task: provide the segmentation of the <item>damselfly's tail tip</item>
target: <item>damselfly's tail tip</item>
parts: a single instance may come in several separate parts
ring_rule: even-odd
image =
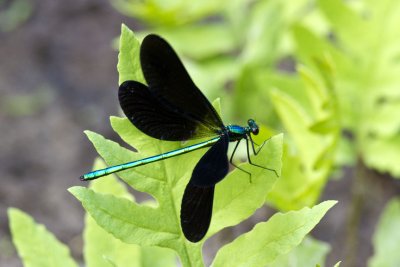
[[[82,181],[87,181],[84,176],[85,175],[82,175],[78,178]]]

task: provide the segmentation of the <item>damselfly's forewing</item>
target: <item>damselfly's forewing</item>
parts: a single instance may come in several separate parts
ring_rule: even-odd
[[[224,128],[222,120],[210,103],[193,82],[176,54],[166,41],[155,35],[147,35],[141,44],[140,59],[144,76],[148,86],[135,81],[128,81],[121,84],[119,91],[119,99],[122,109],[129,120],[139,129],[146,134],[157,139],[173,141],[192,139],[202,137],[211,137],[219,135]],[[202,239],[206,233],[211,221],[214,187],[217,182],[224,178],[228,171],[228,164],[227,151],[230,138],[226,135],[221,135],[221,139],[216,142],[205,154],[196,165],[191,178],[185,190],[181,207],[181,225],[183,232],[188,240],[196,242]]]

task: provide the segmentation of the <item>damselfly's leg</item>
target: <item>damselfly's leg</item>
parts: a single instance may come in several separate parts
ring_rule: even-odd
[[[248,141],[249,143],[249,141],[246,136],[246,145],[247,151],[248,161],[251,165],[265,169],[271,171],[273,171],[277,177],[279,177],[276,171],[276,170],[269,168],[253,163],[252,162],[250,158],[250,151]],[[269,140],[269,139],[263,142],[263,143],[257,152],[255,150],[253,142],[251,136],[250,137],[250,142],[251,142],[254,154],[257,155],[262,147],[265,143],[265,142]]]
[[[262,148],[265,144],[266,143],[272,138],[272,136],[270,137],[261,144],[257,150],[255,150],[254,144],[259,145],[255,143],[252,138],[250,134],[249,136],[251,143],[254,155],[257,155]]]
[[[233,163],[233,157],[235,153],[237,148],[241,141],[241,138],[236,144],[234,149],[231,155],[230,160],[229,160],[232,165],[236,168],[246,173],[250,176],[250,182],[251,180],[251,173],[247,171]]]

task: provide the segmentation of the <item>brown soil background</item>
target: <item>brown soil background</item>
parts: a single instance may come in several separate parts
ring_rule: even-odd
[[[82,185],[78,178],[83,173],[90,169],[96,153],[82,131],[88,129],[101,133],[110,138],[115,138],[108,122],[109,115],[116,115],[118,106],[117,95],[118,74],[116,70],[117,58],[117,51],[112,49],[111,41],[119,35],[122,22],[133,25],[132,20],[121,15],[105,0],[78,0],[68,1],[38,0],[33,2],[33,12],[27,22],[10,32],[0,32],[0,124],[0,250],[0,266],[22,266],[14,251],[8,246],[9,234],[7,212],[7,207],[17,207],[28,213],[43,224],[61,240],[71,247],[75,257],[81,257],[80,237],[83,226],[83,210],[79,203],[66,189],[75,185]],[[27,106],[31,106],[24,115],[16,115],[13,108],[7,108],[10,102],[18,106],[26,104],[19,99],[28,98]]]

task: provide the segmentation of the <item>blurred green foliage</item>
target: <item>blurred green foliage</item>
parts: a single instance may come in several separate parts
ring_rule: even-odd
[[[368,265],[370,267],[384,267],[397,266],[400,261],[400,256],[398,252],[400,248],[398,240],[400,239],[400,233],[398,229],[400,218],[400,198],[394,198],[388,203],[383,212],[380,219],[375,233],[373,239],[373,244],[375,253],[373,257],[369,260]]]
[[[54,90],[47,85],[42,85],[35,90],[30,93],[25,93],[9,95],[5,94],[0,99],[0,112],[7,115],[12,117],[16,117],[29,116],[34,115],[40,112],[49,106],[54,99]]]
[[[15,208],[10,208],[8,211],[8,215],[10,222],[10,228],[13,238],[13,242],[23,262],[25,267],[40,267],[38,266],[47,267],[53,266],[68,267],[76,267],[78,266],[71,257],[68,247],[58,241],[52,233],[48,232],[46,228],[42,225],[37,224],[29,215]]]
[[[0,0],[0,31],[6,32],[11,31],[15,29],[26,21],[31,16],[33,9],[33,5],[31,1],[27,0],[12,0],[10,1]]]
[[[316,240],[308,237],[303,240],[301,244],[292,250],[289,254],[283,255],[278,258],[271,264],[267,265],[267,267],[271,267],[296,266],[300,267],[303,266],[314,266],[317,264],[325,263],[325,259],[330,249],[329,245],[321,241]]]
[[[299,1],[267,0],[201,1],[189,2],[181,0],[160,1],[110,0],[117,9],[142,21],[147,27],[145,31],[135,33],[141,38],[149,33],[156,33],[167,39],[183,58],[194,81],[210,98],[221,97],[226,119],[233,123],[241,123],[250,117],[268,126],[270,134],[282,131],[288,132],[282,180],[268,198],[269,202],[279,209],[288,210],[315,204],[329,176],[344,165],[352,166],[360,159],[369,167],[381,172],[387,172],[395,178],[400,177],[399,153],[400,149],[400,91],[397,87],[399,80],[398,15],[400,4],[396,1],[355,0],[347,2],[332,0],[303,0]]]

